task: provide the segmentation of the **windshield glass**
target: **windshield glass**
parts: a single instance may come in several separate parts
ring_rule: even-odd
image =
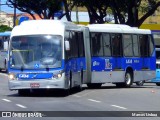
[[[6,50],[8,49],[8,46],[9,36],[0,36],[0,51],[3,50],[1,51]]]
[[[10,67],[13,68],[27,69],[44,68],[54,68],[61,67],[62,52],[61,49],[62,49],[61,45],[62,41],[62,37],[57,35],[34,35],[32,36],[17,36],[12,38],[10,46]]]
[[[160,51],[156,51],[156,58],[159,59],[160,59]]]

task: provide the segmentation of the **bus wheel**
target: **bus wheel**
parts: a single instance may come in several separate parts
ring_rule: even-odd
[[[89,83],[87,84],[88,88],[100,88],[102,85],[102,83]]]
[[[70,74],[69,85],[69,89],[73,88],[72,87],[72,72],[70,70]]]
[[[157,86],[160,86],[160,83],[156,83]]]
[[[125,78],[124,87],[130,87],[132,84],[132,80],[133,82],[131,73],[127,71],[125,75]]]
[[[71,94],[72,82],[72,72],[70,70],[69,74],[68,87],[67,89],[63,89],[65,90],[63,91],[65,96],[67,96]]]
[[[143,85],[145,81],[143,80],[141,81],[136,82],[136,85],[139,86],[143,86]]]
[[[5,60],[5,65],[4,63],[5,67],[4,66],[6,73],[8,73],[7,64],[7,60]]]
[[[30,91],[30,90],[25,89],[22,89],[18,90],[19,97],[20,96],[24,96],[29,95]]]
[[[83,81],[83,70],[81,70],[80,77],[81,78],[80,81],[80,85],[78,87],[78,91],[82,91],[83,87],[82,89]]]

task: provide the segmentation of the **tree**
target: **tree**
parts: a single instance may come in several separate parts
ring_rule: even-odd
[[[12,29],[12,28],[6,25],[0,25],[0,32],[11,31]]]
[[[50,19],[52,18],[53,20],[54,16],[54,13],[60,10],[61,10],[61,2],[62,4],[61,0],[7,0],[7,2],[5,2],[9,5],[8,6],[13,8],[14,7],[23,12],[29,13],[33,18],[34,20],[35,18],[33,14],[35,13],[38,14],[40,18],[45,19]]]
[[[62,1],[64,5],[64,7],[65,13],[60,16],[59,19],[60,19],[64,16],[66,15],[66,17],[68,21],[72,21],[71,18],[71,12],[74,6],[75,6],[75,2],[74,2],[71,0],[62,0]]]
[[[105,23],[105,19],[104,18],[106,17],[107,13],[107,9],[109,6],[109,4],[110,0],[72,0],[76,3],[74,4],[81,7],[85,6],[87,9],[89,15],[89,19],[91,20],[89,20],[91,24],[94,23]]]
[[[72,0],[77,3],[75,4],[82,7],[83,6],[85,6],[87,8],[90,20],[90,23],[105,23],[105,18],[108,13],[107,12],[108,9],[111,9],[114,16],[115,23],[118,24],[126,24],[132,26],[138,27],[150,16],[155,12],[160,5],[160,1],[158,0],[123,0],[123,2],[120,0],[82,0]],[[139,13],[141,12],[143,7],[143,14],[141,13],[141,17]]]
[[[115,21],[115,23],[120,24],[126,24],[131,26],[138,27],[150,16],[155,12],[160,5],[160,1],[158,0],[124,0],[123,3],[121,1],[117,0],[113,0],[110,4],[111,4],[111,8],[113,12]],[[139,14],[140,12],[141,14],[141,15]]]
[[[139,27],[148,17],[154,14],[157,9],[160,5],[160,1],[158,0],[148,0],[148,4],[145,14],[138,20],[136,25]],[[145,1],[146,1],[147,0],[145,0]]]

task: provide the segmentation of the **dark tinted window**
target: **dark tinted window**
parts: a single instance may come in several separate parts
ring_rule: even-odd
[[[77,32],[73,31],[66,31],[65,34],[65,40],[68,40],[70,45],[70,50],[65,52],[66,54],[66,58],[71,58],[78,57],[78,53],[80,52],[81,54],[81,50],[79,46],[79,41],[78,43],[79,39],[79,36]]]
[[[152,55],[154,48],[153,40],[150,34],[148,37],[150,44],[150,57]]]
[[[112,55],[114,56],[118,56],[116,57],[121,56],[122,56],[122,39],[121,34],[112,34],[111,38],[112,48]]]
[[[104,56],[111,56],[111,50],[110,39],[110,35],[106,33],[103,33],[103,38],[104,52]]]
[[[127,35],[123,35],[123,47],[124,55],[127,56],[133,56],[132,42],[132,37],[133,36],[129,35],[125,34]]]
[[[91,33],[91,50],[92,56],[111,56],[111,50],[110,39],[110,35],[107,33]]]
[[[139,36],[140,48],[140,52],[142,57],[148,57],[149,55],[149,42],[150,44],[148,37],[148,35],[141,35]]]
[[[139,45],[138,36],[137,35],[133,35],[133,48],[134,56],[139,56]]]
[[[159,59],[160,59],[160,51],[156,51],[156,58]]]
[[[103,56],[103,44],[102,33],[91,33],[91,46],[92,56]]]
[[[76,38],[77,38],[78,47],[79,55],[80,57],[84,57],[85,56],[84,53],[84,43],[83,32],[79,32],[75,33],[77,34]]]
[[[159,69],[160,69],[160,64],[156,64],[156,68]]]

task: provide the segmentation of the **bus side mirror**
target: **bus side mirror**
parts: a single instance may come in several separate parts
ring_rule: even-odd
[[[65,50],[68,51],[70,50],[70,46],[69,41],[65,41]]]

